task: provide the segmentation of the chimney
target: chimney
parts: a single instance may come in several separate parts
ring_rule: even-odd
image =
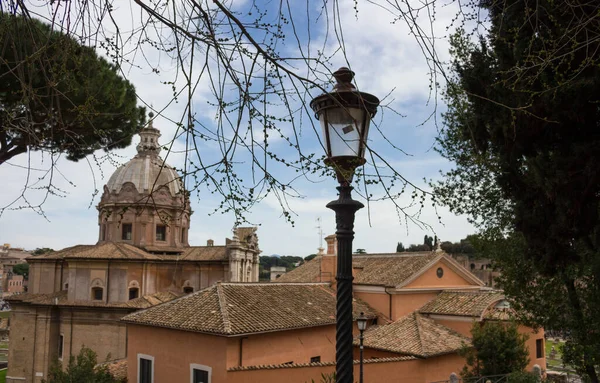
[[[337,239],[336,235],[333,234],[326,237],[325,236],[325,240],[327,244],[327,255],[336,255],[337,253]]]
[[[213,247],[214,245],[214,241],[212,239],[208,239],[207,242],[207,247]]]

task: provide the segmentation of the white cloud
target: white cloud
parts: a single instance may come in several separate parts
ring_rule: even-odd
[[[425,105],[429,92],[429,68],[414,38],[402,23],[391,24],[392,15],[370,3],[360,3],[357,21],[353,9],[353,0],[340,3],[347,57],[357,75],[356,80],[361,90],[383,97],[395,88],[390,97],[396,99],[392,107],[409,116],[406,120],[393,117],[392,113],[387,113],[381,127],[385,133],[403,137],[400,147],[416,155],[410,159],[394,153],[386,157],[400,172],[419,179],[437,177],[437,170],[448,165],[438,156],[427,152],[435,135],[435,127],[431,124],[415,128],[432,110],[432,104]],[[8,211],[0,219],[0,240],[29,248],[42,247],[60,247],[82,243],[94,243],[97,238],[97,213],[94,207],[99,197],[92,201],[94,175],[100,191],[115,167],[107,161],[98,166],[92,162],[93,175],[86,161],[74,163],[60,159],[58,168],[73,185],[58,176],[59,186],[69,194],[64,198],[50,196],[44,207],[50,222],[28,210]],[[297,186],[308,198],[290,201],[291,209],[299,215],[294,217],[295,227],[285,223],[277,200],[272,195],[256,207],[248,217],[251,222],[260,223],[259,238],[265,253],[308,255],[316,251],[319,242],[315,218],[321,217],[325,235],[335,232],[334,213],[324,206],[335,197],[335,180],[325,180],[316,184],[300,180]],[[184,102],[172,103],[171,87],[159,82],[172,80],[176,73],[175,64],[171,58],[157,52],[145,44],[134,58],[136,66],[123,66],[124,71],[145,103],[163,112],[154,124],[163,132],[162,144],[167,144],[175,134],[176,126],[171,121],[184,121]],[[421,243],[425,232],[413,225],[406,227],[390,202],[377,202],[357,213],[355,248],[364,248],[371,252],[394,251],[396,242]],[[194,200],[190,241],[201,246],[210,237],[220,244],[229,235],[235,217],[218,213],[209,217],[218,201],[202,193],[203,200]],[[464,217],[456,217],[444,209],[440,209],[444,225],[438,224],[436,212],[426,207],[419,218],[432,226],[442,240],[457,240],[474,231]],[[0,169],[3,186],[0,190],[0,207],[19,194],[25,178],[24,170],[4,164]],[[193,96],[196,110],[201,119],[211,124],[216,111],[205,102],[214,99],[205,76]],[[119,24],[129,26],[123,30],[133,30],[143,22],[134,3],[118,3],[121,8],[115,15]],[[436,29],[439,36],[446,34],[445,27],[456,10],[451,7],[438,9]],[[178,139],[168,157],[168,162],[177,167],[184,167],[184,143]],[[202,153],[209,156],[220,154],[216,144],[199,142]],[[115,152],[124,162],[135,154],[134,146]],[[323,32],[313,30],[313,51],[323,40]],[[38,153],[32,153],[32,167],[46,166]],[[306,126],[303,142],[314,144],[314,133]],[[374,147],[378,148],[387,145],[376,133],[372,133]],[[339,54],[333,58],[333,69],[346,64],[344,58]],[[30,191],[32,203],[43,199],[43,191]],[[441,39],[437,46],[441,56],[446,57],[447,44]],[[27,166],[27,155],[10,162]],[[335,51],[334,40],[329,40],[328,53]],[[159,74],[153,73],[147,62],[161,69]],[[297,48],[290,42],[286,48],[293,53]],[[183,86],[181,75],[175,84]],[[194,72],[201,70],[195,63]]]

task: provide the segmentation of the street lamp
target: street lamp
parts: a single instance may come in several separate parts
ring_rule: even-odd
[[[340,197],[326,206],[336,212],[336,236],[338,245],[337,264],[336,351],[336,373],[337,383],[353,383],[352,288],[352,245],[354,234],[353,228],[356,211],[365,206],[361,203],[352,199],[351,194],[352,189],[350,185],[356,168],[363,165],[369,126],[379,104],[378,98],[368,93],[358,92],[352,83],[354,72],[344,67],[333,73],[337,83],[332,92],[323,94],[313,99],[310,105],[320,122],[324,137],[326,154],[325,164],[334,168],[340,186],[336,187]]]
[[[365,316],[363,312],[361,312],[359,317],[357,319],[357,325],[359,332],[359,347],[360,355],[359,360],[360,358],[360,368],[359,383],[363,383],[363,341],[364,339],[363,334],[366,329],[367,325],[367,317]]]

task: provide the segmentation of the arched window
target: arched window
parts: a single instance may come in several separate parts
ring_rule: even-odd
[[[136,287],[129,289],[129,300],[135,299],[139,297],[139,288],[134,288]]]
[[[470,268],[472,270],[476,269],[475,268],[475,264],[473,263],[471,263]]]
[[[183,288],[183,291],[185,294],[189,294],[193,293],[194,290],[193,287],[187,286]]]
[[[92,300],[100,301],[103,300],[103,288],[101,287],[93,287],[92,290]]]
[[[140,292],[140,288],[139,283],[135,280],[133,280],[129,282],[128,286],[129,300],[135,299],[139,297]]]
[[[66,283],[64,283],[64,287],[63,290],[68,290],[68,286],[69,286],[68,282]]]

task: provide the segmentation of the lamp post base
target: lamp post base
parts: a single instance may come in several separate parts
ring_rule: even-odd
[[[354,236],[353,229],[356,211],[365,206],[361,203],[352,199],[351,194],[353,188],[344,183],[336,189],[340,192],[338,200],[327,203],[327,208],[334,210],[336,214],[336,234],[338,247],[337,256],[337,272],[336,279],[337,283],[336,340],[336,383],[353,383],[353,346],[352,283],[353,279],[352,272],[352,244]]]

